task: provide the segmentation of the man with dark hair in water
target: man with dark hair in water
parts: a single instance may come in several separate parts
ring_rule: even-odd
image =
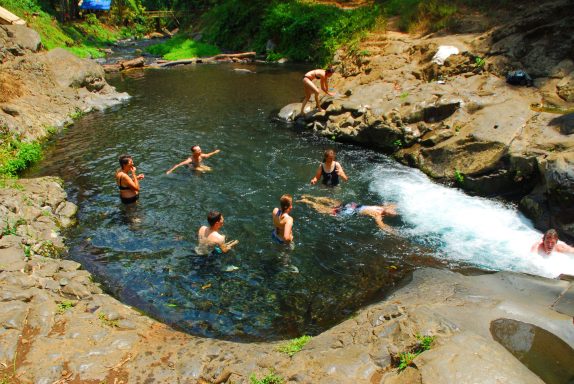
[[[209,226],[202,226],[198,232],[198,245],[196,248],[196,253],[200,255],[210,255],[223,253],[227,253],[234,246],[238,243],[238,239],[225,243],[225,236],[220,234],[219,231],[224,223],[224,217],[219,211],[210,211],[207,216],[207,219]]]
[[[548,257],[553,251],[563,253],[574,254],[574,248],[559,240],[557,232],[553,229],[548,229],[545,233],[540,241],[536,242],[531,248],[531,252],[535,252],[542,256]]]

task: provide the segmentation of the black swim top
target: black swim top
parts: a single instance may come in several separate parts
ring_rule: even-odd
[[[324,167],[324,163],[321,164],[321,170],[322,180],[323,184],[331,186],[337,186],[339,183],[338,166],[337,168],[338,163],[336,162],[335,162],[333,171],[331,172],[326,172]]]
[[[121,185],[122,176],[121,178],[120,176],[119,181],[118,187],[120,191],[123,190],[130,190],[130,187],[126,187]]]

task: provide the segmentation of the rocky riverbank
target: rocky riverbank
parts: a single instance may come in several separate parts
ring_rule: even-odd
[[[0,212],[9,218],[10,228],[3,231],[0,244],[0,378],[10,383],[247,383],[251,374],[261,378],[273,371],[290,383],[459,383],[464,382],[491,383],[544,383],[491,337],[491,323],[498,319],[510,319],[543,327],[574,348],[574,327],[572,323],[574,290],[571,282],[532,277],[510,273],[501,273],[470,277],[443,270],[423,269],[416,271],[411,282],[384,301],[365,308],[335,327],[313,338],[303,349],[292,357],[276,349],[281,343],[237,343],[191,336],[171,329],[103,293],[90,274],[74,261],[66,260],[60,228],[72,223],[75,206],[65,200],[65,193],[57,179],[50,177],[32,180],[20,180],[15,188],[0,189]],[[401,353],[415,350],[420,342],[416,335],[435,336],[430,350],[422,353],[403,372],[397,369]],[[573,365],[565,371],[574,377]],[[574,353],[571,349],[568,358],[574,359]],[[530,346],[522,347],[526,353]]]
[[[347,320],[314,338],[292,357],[276,349],[281,343],[237,343],[191,336],[174,330],[121,303],[105,293],[81,265],[68,259],[61,229],[73,225],[77,208],[68,201],[60,179],[49,178],[10,180],[0,193],[0,381],[10,383],[249,383],[251,374],[261,378],[273,371],[290,383],[492,383],[543,383],[540,379],[493,339],[490,330],[493,320],[508,319],[539,326],[560,338],[566,345],[563,354],[571,357],[574,344],[573,308],[574,292],[571,282],[506,273],[469,277],[443,270],[423,269],[415,271],[412,281],[383,301],[363,309]],[[118,94],[106,84],[99,66],[69,56],[65,51],[39,52],[36,35],[28,30],[0,26],[2,71],[3,89],[0,116],[2,126],[23,139],[38,139],[65,123],[73,112],[105,107],[123,100],[127,95]],[[420,343],[417,334],[436,337],[429,350],[418,355],[407,368],[399,372],[401,353],[416,350]],[[528,342],[521,342],[522,351],[530,349]],[[518,333],[518,340],[524,341],[523,333]]]
[[[373,147],[392,154],[401,162],[419,168],[433,178],[453,183],[469,192],[487,196],[506,196],[520,201],[520,206],[540,230],[555,226],[567,240],[574,240],[574,166],[574,114],[574,64],[569,50],[574,43],[571,31],[574,24],[570,1],[558,0],[536,5],[518,6],[515,13],[499,19],[492,27],[484,16],[478,23],[476,13],[460,19],[460,33],[431,35],[419,37],[392,31],[373,32],[354,52],[340,51],[335,60],[339,74],[334,76],[332,83],[339,93],[335,98],[323,98],[324,113],[309,112],[302,119],[297,115],[301,105],[297,103],[284,107],[279,115],[283,119],[296,122],[327,137]],[[522,68],[534,77],[534,87],[513,86],[505,82],[506,72]],[[432,61],[440,46],[455,46],[460,53],[449,56],[442,66]],[[571,113],[561,114],[550,113],[531,105],[558,108]],[[555,41],[548,36],[563,36]]]

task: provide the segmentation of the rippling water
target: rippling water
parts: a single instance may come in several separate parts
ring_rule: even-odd
[[[35,173],[63,176],[70,197],[80,205],[79,225],[68,233],[71,257],[81,262],[100,279],[108,291],[153,316],[189,333],[234,339],[271,339],[321,331],[352,314],[354,310],[390,291],[413,268],[421,265],[444,266],[459,269],[515,270],[544,275],[555,274],[556,265],[528,254],[529,247],[540,235],[511,207],[489,200],[469,197],[458,191],[434,184],[418,171],[402,167],[386,157],[368,150],[330,143],[271,120],[280,107],[301,98],[300,76],[308,68],[283,66],[250,66],[257,74],[236,73],[230,65],[205,65],[134,73],[109,80],[119,89],[134,96],[125,106],[83,117],[54,144]],[[363,203],[397,202],[401,216],[386,221],[400,232],[398,237],[380,232],[371,220],[363,217],[339,218],[320,215],[304,205],[295,205],[295,250],[287,250],[270,242],[271,212],[284,192],[298,197],[305,193]],[[241,241],[235,250],[212,262],[193,254],[197,231],[210,209],[220,210],[225,216],[224,235]],[[131,153],[139,172],[145,173],[140,200],[136,206],[126,207],[120,203],[113,176],[119,154]],[[351,182],[332,190],[308,185],[324,149],[335,145]],[[201,175],[180,167],[171,175],[164,175],[167,169],[189,156],[189,146],[199,144],[206,153],[218,147],[222,152],[205,161],[214,171]],[[239,268],[233,272],[224,272],[231,265]]]

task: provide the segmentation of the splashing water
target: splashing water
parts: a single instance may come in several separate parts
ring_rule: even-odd
[[[386,201],[393,201],[397,203],[404,224],[400,234],[436,249],[437,257],[445,259],[451,264],[462,263],[474,265],[482,269],[515,271],[550,277],[555,277],[562,273],[574,275],[574,257],[554,252],[548,259],[529,252],[531,246],[542,237],[541,233],[533,228],[532,223],[521,214],[511,205],[483,198],[468,196],[459,190],[450,188],[431,182],[424,174],[402,166],[376,165],[370,189],[379,195]]]

